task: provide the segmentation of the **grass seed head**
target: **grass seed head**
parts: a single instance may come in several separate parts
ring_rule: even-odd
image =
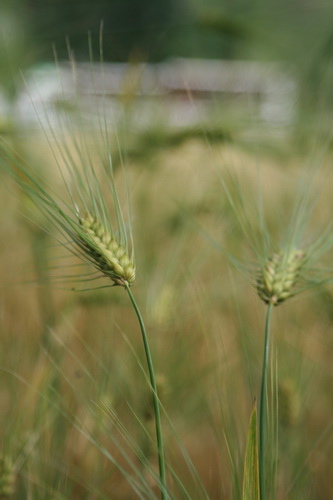
[[[103,225],[103,224],[87,212],[85,217],[80,219],[80,224],[83,231],[80,235],[80,242],[94,264],[103,274],[111,278],[116,285],[127,286],[131,284],[135,281],[135,267],[132,259],[128,255],[127,251]]]
[[[297,283],[302,267],[305,262],[306,255],[304,251],[299,249],[292,249],[288,251],[280,250],[267,259],[257,279],[257,291],[259,296],[265,303],[270,304],[277,305],[294,295],[294,288]]]
[[[278,391],[279,401],[279,419],[282,425],[287,428],[291,428],[295,426],[299,420],[301,407],[300,404],[300,397],[299,392],[293,380],[288,378],[284,380],[279,383]]]
[[[9,457],[2,455],[0,457],[0,498],[7,498],[11,497],[14,493],[15,487],[15,475],[14,468],[12,462]]]

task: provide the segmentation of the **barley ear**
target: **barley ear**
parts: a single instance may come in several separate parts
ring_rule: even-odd
[[[127,249],[119,242],[111,232],[107,230],[104,226],[98,219],[87,213],[85,217],[79,219],[81,231],[79,231],[79,239],[80,245],[85,252],[89,254],[89,257],[93,264],[105,275],[112,279],[115,285],[128,286],[135,281],[135,268],[133,259],[129,257]]]
[[[300,416],[301,405],[300,400],[300,396],[296,386],[292,379],[288,378],[279,383],[278,389],[279,405],[279,419],[281,424],[286,428],[291,428],[296,426]]]
[[[275,253],[267,260],[258,276],[256,286],[259,297],[266,303],[276,305],[280,304],[288,298],[294,295],[294,288],[300,275],[301,270],[305,262],[306,256],[305,251],[298,249],[293,249],[286,252],[280,251]]]
[[[13,465],[11,460],[6,456],[0,454],[0,498],[4,498],[3,499],[11,497],[14,493],[15,487],[15,474]]]

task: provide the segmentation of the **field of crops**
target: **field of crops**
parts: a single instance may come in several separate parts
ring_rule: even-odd
[[[255,400],[259,408],[267,303],[282,302],[272,309],[267,395],[266,450],[266,499],[327,500],[331,495],[333,394],[332,277],[333,236],[332,227],[332,158],[327,141],[312,139],[298,147],[289,132],[263,139],[263,130],[243,136],[222,133],[212,136],[209,130],[183,132],[157,131],[144,135],[117,137],[104,128],[91,131],[86,127],[70,137],[63,131],[14,130],[2,136],[0,236],[0,319],[1,342],[0,359],[0,497],[18,499],[106,499],[159,498],[161,489],[155,433],[155,416],[139,324],[126,289],[118,272],[116,280],[105,275],[105,264],[95,248],[84,261],[81,253],[88,250],[80,231],[88,217],[81,207],[87,208],[78,195],[81,213],[77,207],[80,252],[73,252],[70,233],[63,233],[58,214],[39,193],[44,189],[55,199],[73,200],[77,192],[95,196],[91,171],[97,175],[110,153],[113,158],[113,181],[124,218],[124,231],[132,236],[137,276],[130,287],[144,319],[155,371],[164,444],[167,488],[164,498],[213,499],[247,499],[243,489],[244,462],[250,417]],[[265,273],[282,274],[283,290],[273,297],[266,288]],[[301,271],[288,271],[289,259],[297,249],[302,259]],[[107,204],[94,212],[113,218],[120,213]],[[286,251],[287,279],[282,269],[270,271]],[[99,196],[109,197],[107,181],[100,183]]]

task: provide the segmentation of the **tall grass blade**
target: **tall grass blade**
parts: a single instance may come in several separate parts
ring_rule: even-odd
[[[257,419],[257,414],[256,403],[255,403],[251,414],[248,432],[244,467],[242,500],[260,500],[259,483],[258,453]]]

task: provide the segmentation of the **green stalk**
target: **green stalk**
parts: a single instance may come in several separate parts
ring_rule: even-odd
[[[270,303],[267,310],[265,328],[265,336],[264,353],[262,373],[261,386],[260,406],[259,425],[259,473],[260,495],[260,500],[266,500],[266,470],[265,453],[266,449],[265,443],[266,439],[266,423],[267,419],[266,410],[267,406],[266,403],[267,381],[269,360],[270,342],[270,323],[273,304]]]
[[[142,316],[131,291],[130,286],[125,286],[137,316],[140,325],[144,347],[147,362],[150,381],[152,391],[155,420],[156,437],[158,453],[159,472],[161,487],[161,499],[166,500],[168,497],[167,493],[166,480],[165,462],[163,440],[161,426],[160,406],[157,391],[154,369],[150,350],[147,335]]]

